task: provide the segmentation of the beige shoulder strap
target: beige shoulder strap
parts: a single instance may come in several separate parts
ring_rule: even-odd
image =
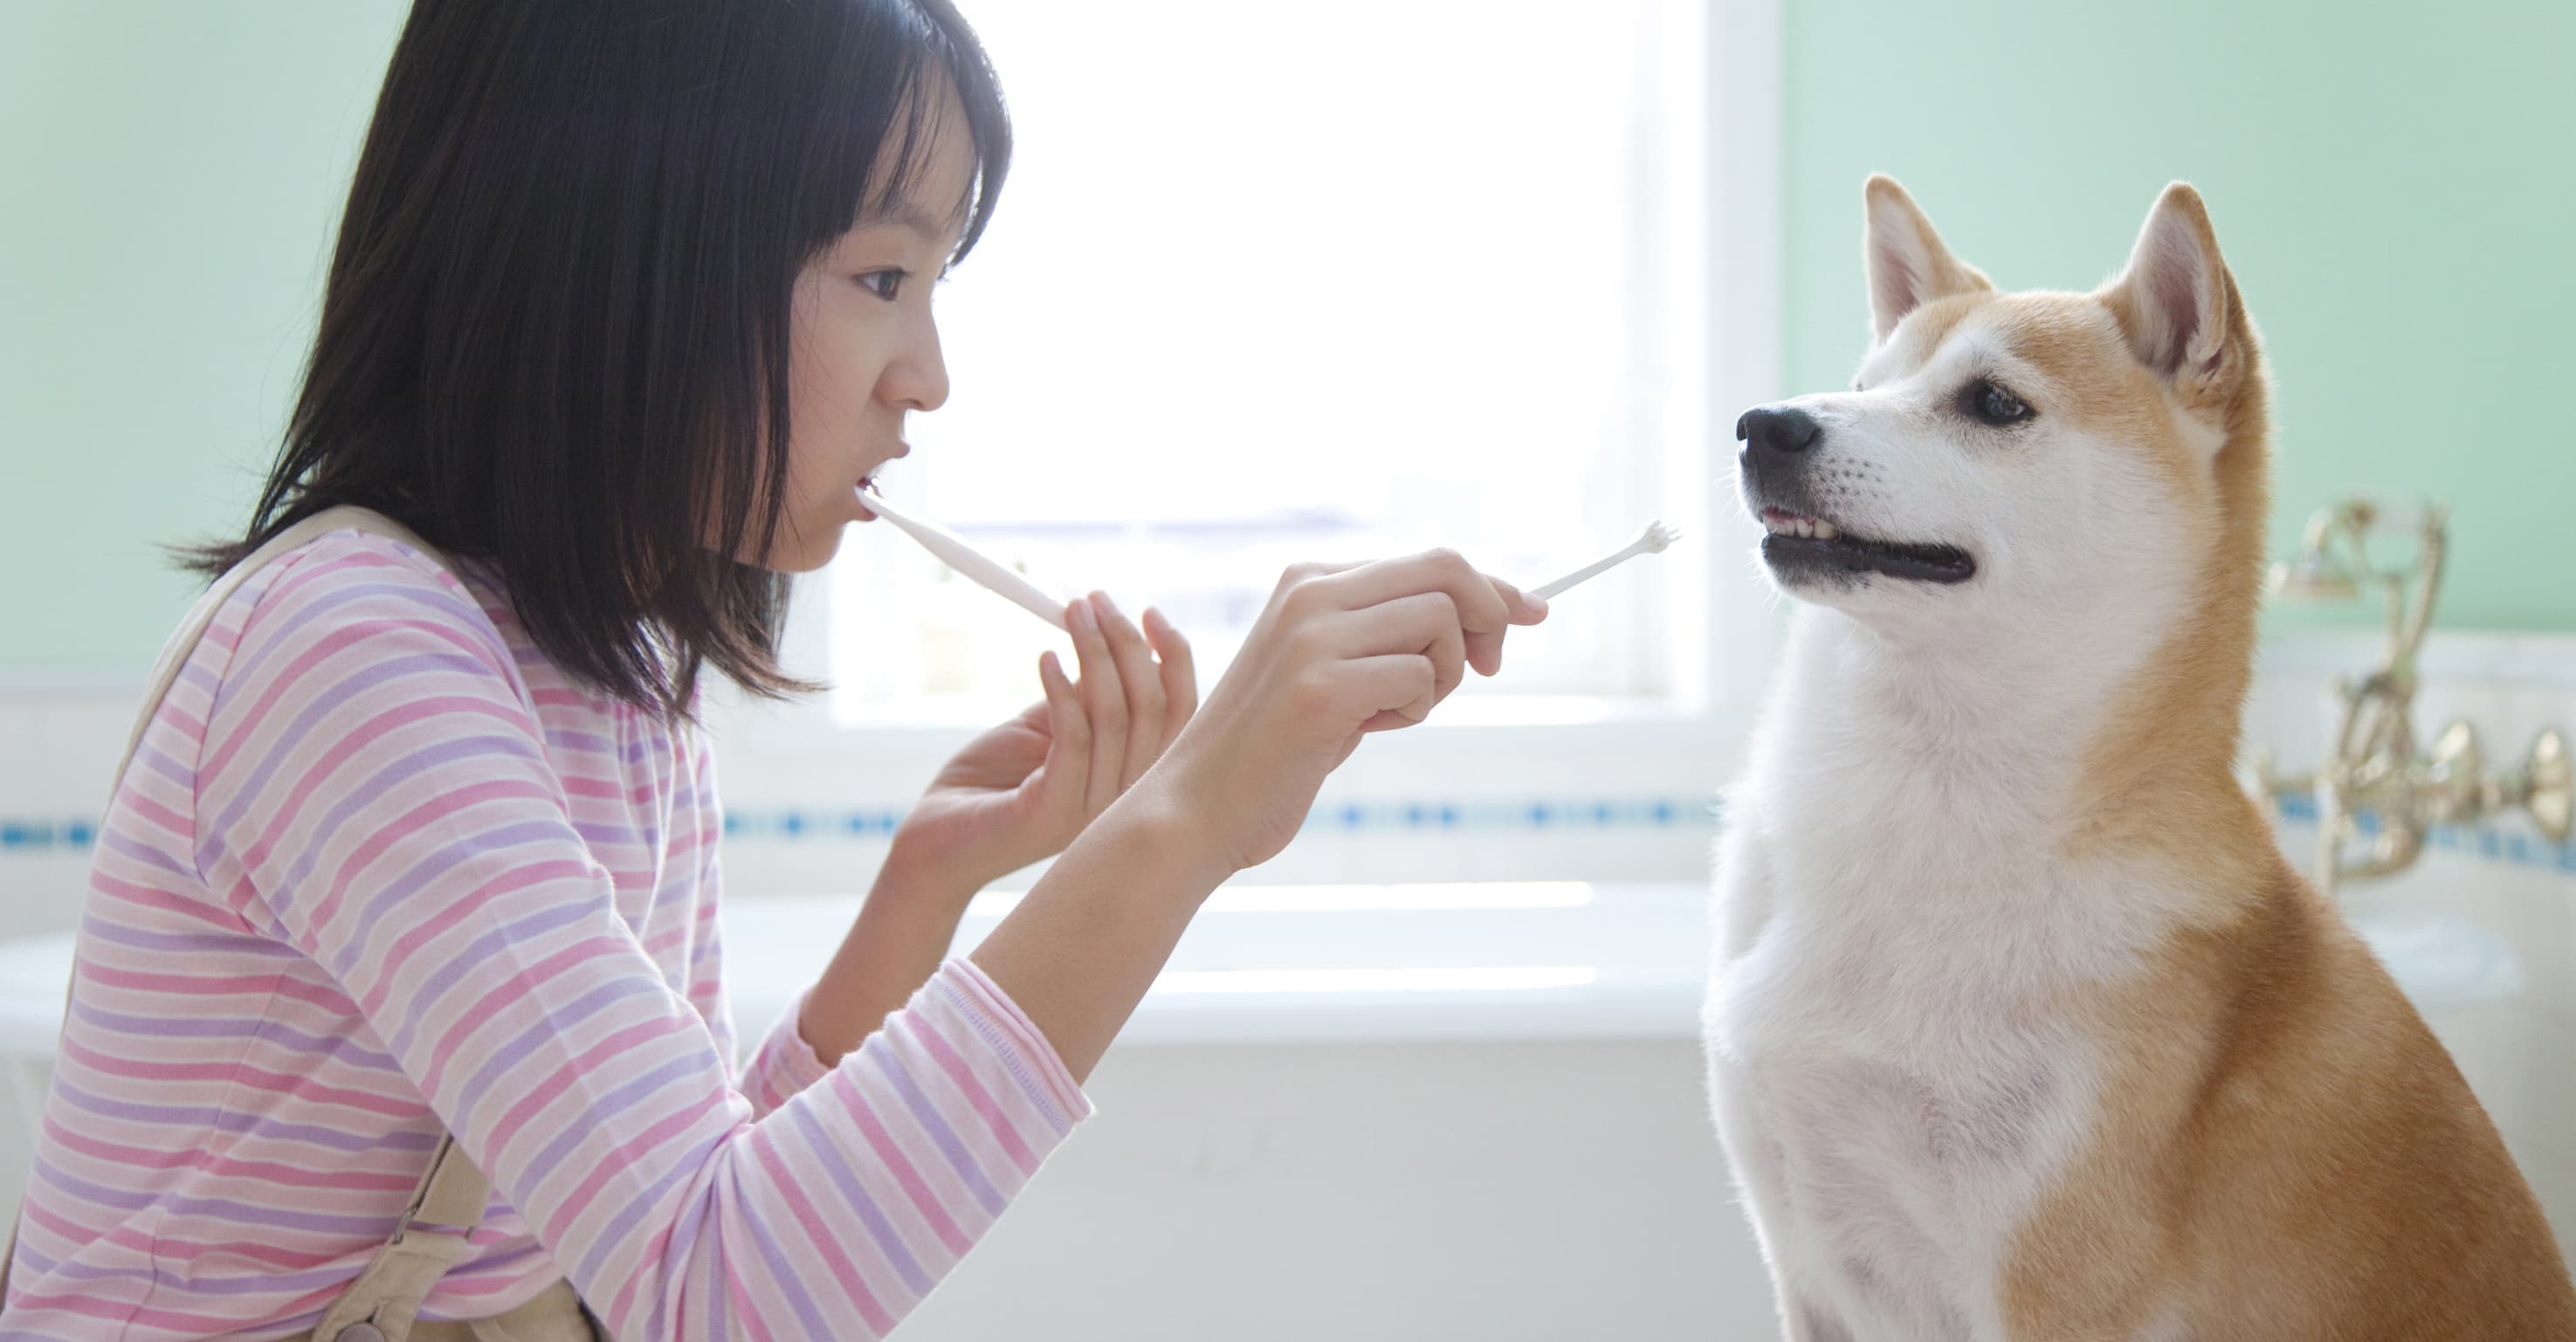
[[[196,603],[162,651],[136,713],[125,749],[110,779],[110,805],[157,709],[222,606],[249,578],[279,558],[331,532],[352,529],[400,541],[455,575],[455,567],[444,555],[401,524],[371,509],[343,506],[325,510],[288,527],[220,576]],[[444,1133],[401,1221],[360,1280],[366,1283],[392,1255],[408,1263],[438,1261],[438,1269],[426,1275],[400,1319],[405,1326],[442,1270],[463,1256],[466,1232],[479,1222],[490,1195],[488,1181],[455,1146],[453,1135]],[[0,1258],[0,1303],[5,1303],[21,1218],[13,1218],[7,1254]],[[414,1231],[419,1223],[453,1230]],[[67,983],[65,1018],[68,1025],[71,989]],[[401,1276],[421,1269],[407,1268],[389,1275]]]
[[[394,539],[420,552],[453,576],[460,576],[444,555],[401,524],[371,509],[342,505],[322,511],[283,530],[217,578],[192,607],[156,663],[131,728],[129,739],[108,787],[111,803],[157,709],[224,603],[252,577],[278,559],[331,532],[352,529]]]

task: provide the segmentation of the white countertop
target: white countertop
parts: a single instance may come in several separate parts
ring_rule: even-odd
[[[1496,883],[1401,886],[1234,886],[1213,897],[1121,1038],[1123,1044],[1406,1042],[1482,1039],[1686,1039],[1696,1036],[1708,945],[1705,888],[1695,884]],[[739,901],[723,913],[727,971],[739,1033],[749,1046],[814,978],[839,942],[857,905],[855,896]],[[2525,978],[2512,946],[2490,929],[2458,918],[2410,914],[2360,920],[2362,929],[2410,995],[2429,1013],[2518,994]],[[0,1060],[43,1061],[54,1053],[73,938],[59,934],[0,942]],[[977,899],[960,934],[960,951],[980,942],[1018,896],[996,892]]]

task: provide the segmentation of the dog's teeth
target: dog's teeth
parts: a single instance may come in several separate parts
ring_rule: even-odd
[[[1796,529],[1797,535],[1803,538],[1812,538],[1816,531],[1816,524],[1813,519],[1801,517],[1796,520]]]
[[[1814,524],[1814,534],[1817,539],[1824,540],[1832,540],[1838,537],[1838,529],[1828,521],[1818,520]]]

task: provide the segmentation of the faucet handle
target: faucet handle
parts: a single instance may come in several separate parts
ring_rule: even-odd
[[[2576,819],[2576,768],[2571,768],[2567,740],[2555,728],[2542,731],[2535,741],[2525,764],[2523,804],[2544,836],[2554,843],[2567,843],[2571,833],[2571,819]]]
[[[2474,783],[2484,768],[2483,753],[2472,726],[2464,720],[2453,720],[2435,741],[2427,757],[2432,776],[2438,783],[2462,780]]]

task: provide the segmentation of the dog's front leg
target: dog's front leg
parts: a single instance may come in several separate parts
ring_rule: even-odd
[[[1825,1309],[1798,1295],[1794,1288],[1777,1282],[1783,1314],[1784,1335],[1788,1342],[1857,1342],[1853,1334],[1838,1318]]]
[[[1739,1190],[1739,1196],[1770,1275],[1785,1337],[1791,1342],[1854,1342],[1848,1330],[1798,1291],[1787,1269],[1789,1203],[1784,1150],[1761,1112],[1754,1080],[1738,1048],[1736,1011],[1743,1005],[1730,996],[1729,975],[1759,938],[1772,907],[1772,876],[1757,817],[1745,806],[1732,812],[1716,863],[1711,982],[1703,1022],[1712,1113]]]

